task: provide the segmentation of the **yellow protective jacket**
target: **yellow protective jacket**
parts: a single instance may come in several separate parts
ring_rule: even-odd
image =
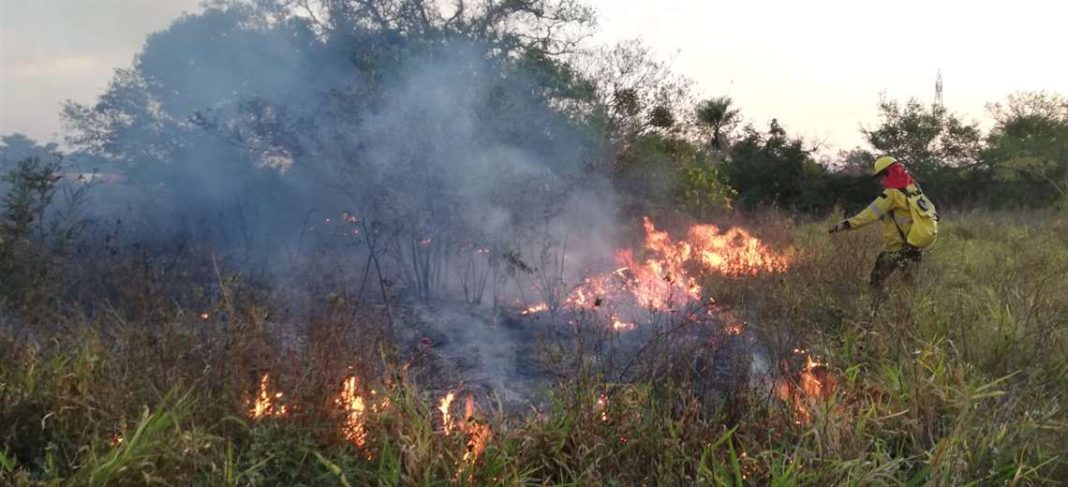
[[[908,200],[904,191],[897,189],[887,188],[867,207],[851,218],[847,220],[851,228],[859,228],[878,221],[882,221],[882,233],[888,250],[895,251],[901,249],[912,226],[912,218]],[[913,193],[918,191],[917,185],[913,184],[906,187],[905,191]]]

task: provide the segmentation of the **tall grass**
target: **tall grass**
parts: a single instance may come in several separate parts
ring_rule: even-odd
[[[311,298],[300,314],[284,312],[290,296],[212,269],[213,285],[183,290],[183,273],[139,273],[135,257],[100,271],[123,276],[101,302],[46,300],[50,313],[4,313],[0,340],[0,482],[15,485],[192,485],[630,485],[1053,484],[1068,477],[1068,353],[1068,222],[1063,215],[1043,213],[976,213],[951,216],[913,283],[892,279],[884,296],[872,295],[864,280],[880,244],[873,230],[828,237],[825,222],[799,223],[772,214],[750,223],[753,232],[776,244],[797,249],[795,264],[783,274],[741,278],[705,277],[707,293],[745,318],[767,341],[778,366],[789,370],[792,349],[805,348],[830,366],[825,382],[835,384],[828,397],[806,399],[804,418],[793,404],[759,395],[710,410],[682,380],[616,385],[585,371],[562,377],[549,391],[550,405],[517,417],[483,402],[469,424],[489,424],[491,431],[485,450],[471,461],[472,436],[459,427],[446,433],[435,397],[410,380],[409,355],[393,346],[384,315],[335,295]],[[342,434],[343,413],[333,401],[345,377],[358,375],[360,392],[367,401],[365,445],[357,447]],[[248,402],[265,371],[285,395],[287,416],[250,419]],[[49,316],[46,327],[21,316]]]

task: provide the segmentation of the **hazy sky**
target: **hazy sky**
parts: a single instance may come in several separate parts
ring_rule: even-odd
[[[915,96],[926,102],[933,99],[936,70],[943,70],[946,107],[970,118],[985,119],[984,103],[1002,100],[1012,91],[1041,89],[1068,94],[1068,38],[1065,34],[1068,2],[1025,0],[998,2],[928,0],[780,0],[717,1],[703,0],[592,0],[600,15],[599,43],[639,37],[670,62],[676,71],[692,79],[700,96],[730,95],[748,119],[762,126],[775,116],[789,132],[824,141],[834,148],[847,148],[860,143],[859,126],[876,124],[879,93],[899,99]],[[197,11],[200,0],[0,0],[0,135],[18,131],[40,140],[58,140],[60,103],[66,99],[88,103],[105,88],[115,68],[128,66],[149,33],[165,28],[180,13]]]

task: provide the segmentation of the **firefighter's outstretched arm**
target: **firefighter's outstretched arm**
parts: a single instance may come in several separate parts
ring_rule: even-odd
[[[880,220],[891,213],[892,207],[891,199],[885,191],[869,205],[854,216],[835,225],[829,232],[834,233],[841,231],[865,226]]]

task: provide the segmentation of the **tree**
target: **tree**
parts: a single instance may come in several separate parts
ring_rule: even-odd
[[[690,214],[698,218],[703,219],[715,212],[731,208],[733,199],[738,193],[726,183],[718,165],[713,163],[707,158],[696,158],[682,167],[680,182],[676,197],[677,204]]]
[[[47,159],[31,156],[18,162],[15,168],[1,177],[8,185],[0,199],[0,277],[0,308],[10,308],[22,314],[24,318],[31,318],[32,314],[48,309],[38,306],[57,297],[55,292],[63,279],[59,270],[64,261],[63,257],[76,241],[81,226],[77,213],[88,186],[82,185],[76,188],[64,187],[62,204],[56,204],[56,197],[62,182],[61,159],[51,154]],[[14,139],[5,136],[5,148],[12,148],[6,142]],[[28,139],[16,139],[21,143]]]
[[[738,206],[751,208],[768,205],[807,211],[829,208],[836,196],[821,190],[823,183],[822,178],[828,174],[828,170],[813,159],[812,150],[806,147],[803,139],[789,137],[777,120],[773,119],[769,125],[767,133],[762,133],[750,126],[744,129],[744,136],[730,147],[730,156],[724,164],[724,171],[730,186],[738,192]]]
[[[243,244],[255,257],[306,245],[311,231],[332,245],[360,243],[367,249],[381,278],[402,283],[421,298],[430,299],[450,274],[447,264],[463,249],[490,248],[503,254],[514,241],[531,242],[535,226],[543,242],[593,231],[615,211],[596,194],[576,196],[591,184],[582,171],[603,152],[575,107],[592,99],[589,85],[553,52],[567,49],[567,38],[545,38],[581,25],[584,11],[568,0],[481,1],[455,4],[451,14],[440,2],[408,0],[336,0],[319,2],[222,2],[200,14],[183,17],[167,29],[150,37],[131,68],[118,73],[108,90],[92,106],[69,104],[65,113],[73,129],[71,145],[128,165],[130,175],[147,194],[139,211],[156,204],[153,221],[189,223],[188,233],[212,245]],[[344,241],[321,229],[336,223],[342,210],[351,216]]]
[[[976,124],[964,122],[940,106],[925,107],[915,99],[911,99],[903,105],[894,100],[882,100],[879,105],[882,122],[876,129],[861,129],[870,144],[879,153],[892,155],[905,160],[911,170],[922,176],[934,173],[942,167],[963,167],[976,163],[981,146],[981,132]]]
[[[733,102],[730,97],[722,96],[703,101],[697,106],[696,113],[697,123],[710,132],[709,144],[713,149],[720,150],[726,147],[726,134],[740,119],[740,111],[732,106]]]
[[[60,158],[58,147],[54,142],[40,145],[32,139],[22,134],[14,133],[8,135],[0,136],[0,176],[15,172],[21,168],[20,163],[27,160],[32,159],[50,163]],[[0,195],[6,194],[13,189],[7,178],[0,177]]]
[[[836,159],[827,165],[833,170],[840,173],[852,176],[871,176],[873,161],[878,157],[870,151],[857,147],[848,151],[840,151]]]
[[[215,0],[214,5],[234,10],[239,8],[254,15],[263,25],[276,22],[279,18],[289,20],[297,18],[306,19],[319,36],[345,36],[351,41],[374,41],[367,33],[389,33],[398,37],[438,42],[460,37],[491,44],[504,52],[515,53],[531,50],[557,55],[574,52],[580,41],[589,36],[594,19],[594,11],[581,0],[326,0],[319,1],[295,0]]]
[[[983,140],[981,131],[976,124],[964,122],[940,105],[924,106],[913,98],[903,105],[893,100],[882,100],[879,105],[882,122],[876,129],[861,129],[875,153],[891,155],[903,160],[911,173],[917,177],[926,193],[944,207],[982,200],[984,191],[982,181],[985,177],[978,165]]]
[[[24,160],[35,158],[46,161],[57,158],[59,152],[57,144],[51,143],[40,145],[32,139],[22,134],[15,133],[7,135],[0,136],[0,174],[5,174],[16,169],[17,165]]]
[[[997,180],[1010,187],[1000,189],[998,193],[1003,198],[1011,198],[1017,203],[1036,205],[1056,202],[1062,205],[1068,202],[1068,99],[1056,94],[1041,92],[1027,92],[1011,95],[1005,104],[995,103],[988,107],[996,122],[987,139],[988,147],[984,153],[984,158]]]
[[[681,130],[687,121],[679,119],[689,102],[690,81],[673,73],[667,64],[656,59],[650,49],[638,41],[625,41],[610,47],[597,50],[590,55],[578,59],[586,77],[593,85],[595,98],[594,109],[594,119],[600,118],[608,138],[615,146],[618,161],[624,159],[623,154],[634,144],[647,135]]]
[[[687,138],[656,133],[650,133],[640,137],[629,146],[627,151],[620,155],[613,177],[617,191],[626,195],[623,215],[630,218],[681,211],[698,218],[705,218],[730,207],[735,192],[727,185],[720,166],[695,143]]]

